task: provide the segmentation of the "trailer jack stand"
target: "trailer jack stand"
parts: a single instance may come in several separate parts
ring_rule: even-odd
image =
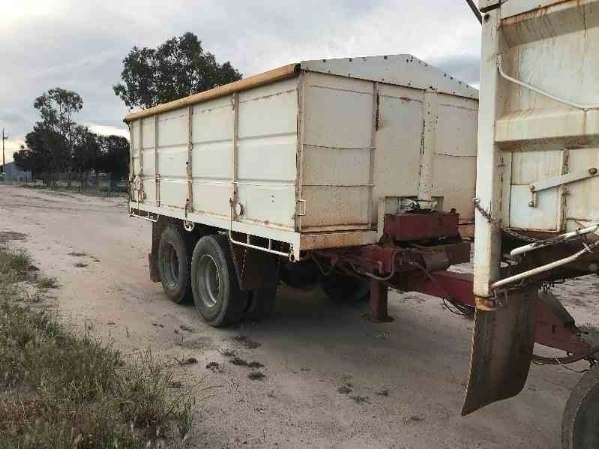
[[[388,315],[388,287],[382,282],[371,278],[370,283],[370,295],[369,299],[370,313],[369,319],[374,322],[380,323],[393,321],[393,318]]]

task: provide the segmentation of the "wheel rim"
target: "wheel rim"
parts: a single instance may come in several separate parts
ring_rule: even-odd
[[[199,274],[198,279],[200,284],[201,298],[207,307],[211,308],[217,305],[220,301],[222,286],[221,279],[217,264],[213,257],[211,255],[205,254],[200,258],[198,270]]]
[[[165,265],[164,274],[166,283],[169,288],[176,288],[178,283],[179,275],[179,260],[176,249],[172,244],[168,244],[165,249],[165,258],[164,256]]]

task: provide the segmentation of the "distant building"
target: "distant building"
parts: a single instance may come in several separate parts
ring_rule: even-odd
[[[10,181],[17,182],[26,182],[32,180],[32,175],[31,171],[23,171],[17,166],[15,162],[7,162],[4,167],[4,175],[0,174],[0,180]]]

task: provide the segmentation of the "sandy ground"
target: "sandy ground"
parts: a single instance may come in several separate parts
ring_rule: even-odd
[[[281,288],[275,315],[266,322],[223,330],[213,329],[203,323],[191,306],[179,306],[167,301],[159,285],[149,281],[147,259],[150,241],[150,223],[128,217],[125,200],[52,193],[16,187],[0,186],[0,233],[10,231],[26,234],[24,239],[10,243],[28,249],[43,272],[58,279],[61,285],[49,302],[61,318],[77,329],[113,341],[126,355],[148,350],[167,360],[195,357],[199,363],[175,368],[177,379],[196,388],[195,424],[198,447],[217,448],[486,448],[558,448],[561,416],[569,391],[580,376],[560,367],[533,367],[526,389],[519,397],[489,406],[469,417],[459,417],[469,357],[472,323],[443,309],[439,300],[417,294],[390,294],[390,313],[395,319],[392,323],[375,324],[364,319],[365,307],[335,307],[319,292],[297,292]],[[599,322],[597,293],[599,281],[595,276],[560,287],[580,322],[595,325]],[[262,380],[249,380],[250,368],[234,365],[222,352],[231,349],[242,359],[264,364]],[[211,370],[205,366],[213,361],[219,365]]]

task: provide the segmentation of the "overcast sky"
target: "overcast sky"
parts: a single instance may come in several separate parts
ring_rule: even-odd
[[[123,58],[133,46],[155,46],[170,37],[190,31],[198,35],[205,49],[214,53],[220,62],[229,61],[246,76],[293,62],[309,59],[409,53],[440,67],[462,80],[477,85],[479,73],[480,27],[463,0],[148,0],[0,0],[0,126],[5,128],[10,138],[7,144],[8,153],[17,148],[38,117],[33,107],[33,99],[54,86],[75,90],[83,97],[85,107],[76,119],[100,133],[122,133],[126,130],[121,120],[128,110],[114,94],[111,87],[119,81]]]

